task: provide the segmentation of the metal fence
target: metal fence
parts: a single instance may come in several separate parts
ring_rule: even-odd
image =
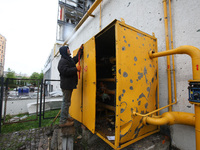
[[[51,116],[45,116],[46,112],[52,110],[60,109],[61,105],[62,93],[60,89],[56,88],[54,88],[61,92],[59,94],[58,91],[56,97],[52,97],[53,93],[56,93],[54,89],[53,88],[53,84],[50,83],[55,82],[57,82],[57,88],[58,86],[60,81],[58,80],[52,80],[48,79],[42,80],[41,81],[36,79],[25,79],[7,78],[1,77],[0,82],[1,87],[0,92],[0,121],[1,119],[0,128],[0,132],[1,134],[2,127],[3,125],[7,125],[16,123],[20,123],[34,121],[39,121],[39,122],[38,126],[41,127],[42,120],[55,118],[55,114]],[[35,117],[26,117],[28,113],[28,116],[34,114]],[[52,107],[56,104],[55,103],[59,106],[56,107]]]
[[[60,80],[55,80],[45,79],[44,82],[44,87],[43,102],[43,119],[50,119],[55,118],[55,116],[45,117],[45,109],[46,107],[45,106],[46,102],[45,104],[46,100],[46,97],[50,96],[49,95],[49,93],[44,91],[48,91],[46,90],[47,86],[47,82],[60,82]],[[54,109],[60,109],[57,105],[57,107],[54,106]],[[61,93],[58,93],[56,94],[60,94],[61,97]],[[61,90],[59,91],[61,92]]]

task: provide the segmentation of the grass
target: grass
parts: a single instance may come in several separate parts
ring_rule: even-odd
[[[26,120],[34,120],[36,121],[32,121],[19,123],[7,124],[0,126],[2,127],[1,129],[1,133],[7,133],[19,131],[23,130],[27,130],[37,128],[39,127],[39,115],[38,117],[35,115],[21,114],[17,114],[19,115],[14,115],[20,117],[27,115],[28,117],[24,120],[28,121]],[[53,119],[43,119],[43,115],[42,117],[41,122],[41,127],[47,127],[51,125],[56,115],[58,114],[59,110],[53,110],[49,111],[46,111],[45,114],[45,118],[53,117]],[[54,125],[57,124],[59,124],[59,119],[58,117],[54,123]],[[6,116],[6,120],[7,120],[14,117],[15,116]],[[36,120],[34,119],[38,119]]]

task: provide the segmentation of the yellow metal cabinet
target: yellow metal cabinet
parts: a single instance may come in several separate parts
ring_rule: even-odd
[[[84,59],[83,77],[83,117],[83,124],[90,130],[94,133],[95,131],[95,123],[96,105],[96,64],[95,66],[96,62],[95,55],[96,54],[95,49],[95,44],[94,37],[84,44],[84,54],[83,61]]]
[[[83,118],[82,115],[83,117],[82,112],[82,87],[83,89],[82,83],[83,85],[82,80],[82,72],[80,72],[80,79],[77,80],[79,80],[78,82],[77,89],[73,90],[72,96],[71,99],[72,99],[71,101],[71,105],[69,111],[70,115],[74,117],[72,118],[76,118],[77,121],[82,122]],[[78,49],[73,52],[73,56],[75,56],[77,54],[78,50]],[[83,59],[81,59],[80,61],[81,67],[83,64]],[[78,62],[77,65],[79,65]]]
[[[159,127],[151,125],[144,126],[142,122],[142,117],[133,115],[134,112],[145,114],[157,109],[159,108],[158,85],[158,64],[157,59],[150,59],[148,54],[150,50],[157,51],[157,39],[122,22],[115,20],[113,22],[87,42],[84,45],[84,54],[81,62],[82,68],[81,79],[79,79],[78,88],[72,92],[72,104],[70,108],[70,115],[85,125],[87,128],[100,137],[112,147],[115,149],[120,149],[129,145],[147,136],[159,131]]]

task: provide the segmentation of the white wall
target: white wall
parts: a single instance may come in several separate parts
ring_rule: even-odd
[[[103,0],[102,5],[102,29],[115,19],[122,20],[119,18],[124,18],[125,23],[145,32],[152,35],[153,31],[158,40],[158,51],[165,51],[165,35],[164,20],[163,5],[162,0],[146,1],[148,0]],[[172,0],[172,19],[173,23],[174,43],[174,48],[183,45],[191,45],[196,47],[200,49],[199,41],[200,39],[200,32],[196,32],[200,29],[200,0],[194,0],[190,1],[186,0]],[[192,77],[191,60],[189,56],[185,55],[176,55],[175,60],[177,84],[177,94],[178,104],[172,107],[174,111],[194,112],[194,106],[188,102],[188,93],[187,89],[188,85],[188,80],[193,78]],[[81,27],[75,34],[73,38],[69,41],[69,45],[71,50],[77,49],[81,44],[86,42],[96,34],[99,32],[99,27],[100,7],[98,6],[96,10],[93,12],[94,18],[90,17],[86,21]],[[172,138],[172,144],[178,148],[182,150],[195,150],[195,129],[196,128],[182,125],[174,125],[170,127]],[[167,105],[168,101],[167,76],[166,58],[164,57],[158,59],[159,67],[160,107]],[[57,63],[59,59],[55,58],[53,62]],[[162,113],[168,110],[166,109],[160,112]]]
[[[174,48],[178,47],[182,45],[191,45],[196,47],[200,49],[200,43],[199,45],[200,36],[200,32],[197,32],[200,27],[200,8],[199,10],[200,5],[200,1],[198,0],[194,0],[190,1],[186,0],[175,0],[177,1],[172,1],[173,21],[174,41]],[[176,69],[177,85],[177,97],[178,103],[177,105],[173,107],[173,111],[182,111],[187,112],[194,113],[194,105],[191,105],[188,101],[188,89],[187,91],[188,84],[188,80],[193,78],[192,77],[192,73],[191,60],[189,56],[187,55],[177,55],[175,58]],[[182,150],[195,150],[195,128],[193,127],[181,125],[173,125],[175,126],[171,126],[172,144]]]
[[[60,78],[59,73],[57,68],[59,60],[60,60],[60,55],[60,54],[56,56],[58,57],[53,57],[52,59],[51,74],[51,79],[54,80],[60,80]],[[60,86],[60,82],[58,81],[51,81],[51,85],[53,85],[53,91],[56,91],[61,90]],[[57,45],[56,48],[56,49],[58,52],[61,45]]]

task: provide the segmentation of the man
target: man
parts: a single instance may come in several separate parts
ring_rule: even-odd
[[[71,104],[71,96],[73,89],[75,89],[77,85],[78,81],[77,71],[78,73],[81,69],[80,65],[76,67],[76,64],[81,57],[82,57],[83,51],[83,46],[82,44],[76,56],[72,58],[70,55],[71,55],[70,51],[68,46],[63,46],[59,49],[60,55],[61,53],[61,58],[58,64],[58,70],[60,74],[60,86],[62,90],[63,94],[63,99],[61,109],[60,124],[59,126],[61,127],[72,126],[74,123],[73,119],[68,117],[69,113],[69,108]]]

